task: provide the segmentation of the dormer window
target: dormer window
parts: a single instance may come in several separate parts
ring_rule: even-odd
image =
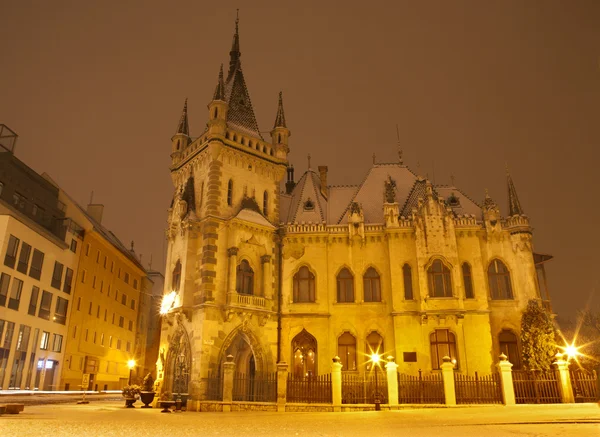
[[[314,202],[309,198],[304,204],[304,210],[309,211],[315,210],[314,209]]]
[[[453,193],[451,193],[448,199],[448,205],[452,207],[456,207],[460,206],[460,201],[458,197]]]

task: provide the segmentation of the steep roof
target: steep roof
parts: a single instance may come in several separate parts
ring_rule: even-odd
[[[290,201],[286,220],[281,220],[285,223],[299,223],[304,222],[321,223],[326,221],[326,209],[327,201],[321,193],[320,178],[312,169],[308,169],[302,176],[295,187]]]
[[[182,134],[188,136],[189,136],[189,128],[187,110],[187,98],[186,98],[181,116],[176,133],[177,134]]]

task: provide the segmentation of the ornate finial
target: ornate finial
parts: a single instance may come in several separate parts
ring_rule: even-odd
[[[280,90],[279,95],[278,108],[275,122],[274,127],[274,128],[281,127],[287,128],[286,124],[283,106],[282,96],[282,92]]]
[[[239,8],[236,12],[235,33],[233,38],[232,47],[230,53],[230,66],[227,80],[229,81],[233,74],[236,69],[239,59],[241,55],[239,41]]]
[[[188,99],[186,98],[185,100],[181,118],[180,119],[177,130],[176,134],[182,134],[188,136],[189,136],[189,129],[187,111],[187,103]]]
[[[310,152],[307,157],[308,159],[308,169],[311,169],[311,157]]]
[[[509,204],[509,216],[519,215],[523,215],[524,213],[519,201],[514,184],[511,177],[510,173],[508,173],[508,167],[506,167],[507,171],[508,198]]]
[[[485,189],[484,208],[488,210],[496,209],[497,207],[496,203],[493,200],[490,196],[487,188]]]
[[[398,150],[399,164],[402,165],[403,165],[403,151],[401,147],[399,133],[398,124],[396,124],[397,138],[397,146]]]
[[[216,100],[225,101],[225,89],[223,77],[223,64],[221,64],[219,74],[218,81],[213,98],[213,100]]]
[[[395,201],[396,182],[392,179],[390,175],[388,175],[388,177],[386,181],[384,181],[384,190],[385,202],[388,203],[394,203]]]
[[[376,156],[374,152],[372,156],[373,164],[377,163],[376,162]]]

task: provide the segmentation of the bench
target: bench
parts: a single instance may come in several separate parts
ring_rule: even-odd
[[[4,409],[4,413],[9,414],[17,414],[20,412],[24,411],[24,404],[10,403],[12,404],[5,404],[3,405]],[[3,413],[1,412],[0,412],[1,415]]]

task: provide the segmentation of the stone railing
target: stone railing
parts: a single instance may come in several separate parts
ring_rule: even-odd
[[[529,219],[527,216],[523,215],[516,215],[507,218],[504,223],[504,227],[508,228],[511,227],[529,227],[530,225]]]
[[[266,299],[263,297],[252,295],[243,294],[235,293],[228,293],[228,304],[233,305],[249,306],[254,307],[262,308],[266,307]]]
[[[476,217],[473,215],[465,215],[463,216],[459,216],[454,219],[454,223],[455,227],[471,227],[478,226]]]

